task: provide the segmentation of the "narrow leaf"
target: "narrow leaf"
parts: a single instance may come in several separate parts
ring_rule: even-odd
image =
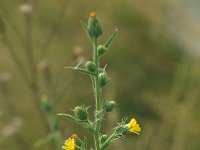
[[[110,46],[114,39],[118,31],[118,29],[115,29],[115,30],[109,38],[107,42],[106,42],[104,46],[107,48]]]
[[[69,114],[64,114],[60,113],[62,114],[58,114],[58,116],[61,116],[67,119],[75,121],[77,119],[75,117]]]
[[[85,32],[88,33],[87,26],[81,19],[80,23],[81,21],[81,25]]]
[[[88,32],[87,25],[88,24],[85,24],[81,19],[80,23],[81,21],[81,25],[84,30],[87,34],[88,37],[93,44],[93,40],[90,36]]]
[[[89,75],[95,75],[95,74],[86,70],[82,68],[70,67],[65,67],[63,68],[71,70],[82,73]]]

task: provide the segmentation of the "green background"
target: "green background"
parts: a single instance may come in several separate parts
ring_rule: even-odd
[[[113,112],[107,114],[103,126],[103,131],[110,134],[113,127],[125,117],[136,118],[142,129],[141,135],[127,135],[127,141],[115,141],[108,149],[123,150],[200,150],[200,127],[200,104],[199,100],[200,96],[199,43],[199,21],[198,17],[199,12],[198,1],[158,0],[61,0],[0,0],[0,15],[4,24],[3,31],[0,30],[0,150],[33,150],[35,142],[47,136],[44,118],[41,111],[39,98],[46,93],[53,104],[53,115],[60,120],[60,131],[62,142],[72,134],[77,133],[80,137],[89,136],[88,145],[92,145],[92,138],[80,127],[71,122],[57,117],[57,113],[71,113],[75,106],[83,104],[90,106],[91,116],[94,106],[94,99],[90,80],[88,76],[72,72],[64,69],[65,66],[76,66],[78,59],[91,60],[92,47],[86,35],[80,25],[80,20],[87,22],[90,12],[96,11],[102,25],[104,33],[99,42],[103,44],[116,27],[119,31],[112,45],[101,60],[101,67],[107,64],[107,72],[111,79],[103,93],[105,100],[114,100],[119,104]],[[28,78],[37,78],[37,84],[39,92],[35,95],[29,87],[13,58],[10,54],[9,47],[14,51],[23,66]],[[22,12],[21,7],[28,3],[32,6],[31,19],[26,22],[26,12]],[[31,44],[32,55],[26,53],[26,43]],[[54,149],[51,145],[47,144],[36,149]],[[31,70],[31,56],[34,60],[35,74]],[[27,24],[31,27],[31,34],[27,34]],[[6,35],[9,43],[4,41],[2,32]]]

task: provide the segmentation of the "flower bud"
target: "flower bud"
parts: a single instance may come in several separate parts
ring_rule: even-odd
[[[99,76],[99,84],[102,89],[107,83],[108,83],[109,79],[106,73],[102,72],[104,73],[100,73]]]
[[[88,114],[87,109],[83,106],[76,106],[74,109],[75,114],[78,119],[83,120],[87,120],[88,118]]]
[[[99,45],[97,49],[98,55],[98,57],[102,56],[105,52],[106,51],[106,47],[102,45]]]
[[[47,112],[51,112],[52,108],[52,105],[49,101],[47,96],[45,95],[43,95],[41,99],[42,108],[45,112],[49,113]]]
[[[102,144],[108,139],[108,135],[104,134],[102,136],[101,134],[100,140]]]
[[[52,134],[54,133],[48,135],[48,142],[53,145],[57,144],[56,143],[57,138],[56,140],[56,134]]]
[[[90,72],[95,72],[96,70],[96,66],[93,62],[89,61],[87,61],[85,65],[85,68]]]
[[[98,20],[97,21],[96,12],[92,12],[90,15],[88,22],[88,24],[87,29],[89,34],[91,38],[91,39],[98,38],[102,33],[102,29]]]
[[[104,108],[106,112],[111,112],[114,108],[116,106],[116,102],[114,101],[108,101],[107,103],[106,101]]]
[[[52,129],[54,130],[58,130],[59,126],[59,122],[56,120],[52,122]]]

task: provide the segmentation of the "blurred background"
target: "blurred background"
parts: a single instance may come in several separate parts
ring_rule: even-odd
[[[104,132],[111,133],[113,127],[125,117],[136,117],[142,129],[141,135],[128,135],[127,141],[116,141],[107,149],[119,150],[200,150],[200,144],[200,72],[199,68],[200,58],[200,32],[199,25],[200,1],[196,0],[123,0],[83,0],[0,0],[0,150],[48,150],[61,149],[62,142],[73,133],[77,133],[80,137],[89,136],[88,145],[92,145],[92,137],[72,122],[58,118],[57,113],[71,113],[74,107],[83,103],[91,106],[92,113],[94,102],[90,79],[84,75],[65,70],[64,66],[76,66],[80,61],[91,60],[91,45],[86,35],[80,25],[80,19],[86,22],[91,11],[96,11],[102,24],[104,33],[100,40],[101,43],[106,41],[115,28],[119,29],[117,37],[108,51],[102,59],[101,66],[108,64],[107,69],[111,81],[104,91],[104,98],[108,100],[115,100],[118,104],[117,110],[107,114],[103,127]]]

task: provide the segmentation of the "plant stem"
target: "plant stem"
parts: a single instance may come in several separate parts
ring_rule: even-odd
[[[33,53],[32,28],[32,15],[30,14],[25,14],[25,40],[24,42],[26,47],[25,48],[25,49],[27,60],[28,65],[30,70],[31,76],[30,83],[29,87],[32,93],[33,98],[35,105],[36,108],[39,113],[41,120],[42,123],[44,127],[45,134],[48,134],[50,130],[48,123],[45,116],[40,107],[41,106],[40,97],[40,93],[38,79],[37,68]]]
[[[17,69],[18,69],[19,72],[22,77],[22,78],[29,87],[31,83],[30,82],[29,78],[25,69],[23,65],[23,63],[20,58],[15,51],[12,45],[8,39],[6,34],[2,36],[2,40],[5,45],[6,46],[8,51],[10,55],[10,56],[15,64]]]
[[[95,148],[96,150],[100,150],[99,136],[100,134],[100,123],[99,119],[97,115],[97,113],[100,109],[100,94],[99,77],[99,62],[97,50],[97,40],[95,37],[93,44],[93,60],[96,66],[96,73],[94,79],[93,79],[94,84],[93,88],[94,87],[95,103],[96,108],[95,109],[95,132],[94,136],[95,144]]]
[[[114,132],[101,146],[101,149],[105,149],[106,145],[108,145],[108,144],[113,138],[115,134]]]

